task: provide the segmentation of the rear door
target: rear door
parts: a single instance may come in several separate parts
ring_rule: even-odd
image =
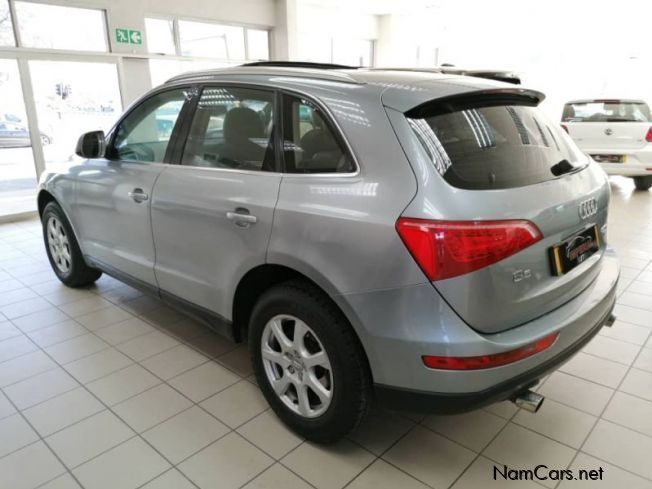
[[[154,265],[155,255],[151,229],[150,210],[155,181],[165,167],[171,153],[174,130],[191,91],[188,87],[159,92],[142,101],[124,117],[116,128],[107,149],[106,157],[87,161],[79,170],[77,180],[77,197],[74,212],[84,253],[96,260],[103,266],[128,275],[148,285],[155,286]]]
[[[424,219],[435,223],[433,261],[446,272],[433,279],[434,286],[463,319],[474,328],[487,333],[505,330],[542,315],[572,299],[594,279],[599,270],[598,264],[604,249],[604,234],[609,196],[603,173],[583,155],[558,125],[546,119],[532,103],[517,96],[511,99],[483,95],[429,105],[406,114],[406,148],[417,148],[410,156],[411,161],[428,161],[428,168],[436,176],[424,179],[416,198],[404,212],[405,217]]]
[[[158,179],[152,201],[152,227],[156,249],[156,276],[162,293],[193,304],[230,320],[234,289],[243,275],[256,266],[264,263],[281,179],[274,141],[276,128],[276,94],[270,89],[208,84],[201,93],[191,122],[185,132],[186,141],[176,164],[166,168]]]

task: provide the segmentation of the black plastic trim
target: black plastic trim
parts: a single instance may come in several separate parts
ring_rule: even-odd
[[[228,338],[233,341],[239,341],[235,334],[232,322],[219,314],[202,307],[194,304],[171,293],[167,292],[119,270],[114,267],[85,254],[84,258],[87,264],[92,267],[100,270],[110,276],[146,294],[159,299],[171,307],[204,323],[219,334]]]

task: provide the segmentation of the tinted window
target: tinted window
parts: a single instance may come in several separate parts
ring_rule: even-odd
[[[325,117],[321,110],[309,101],[292,96],[285,95],[283,99],[283,130],[285,166],[288,173],[348,173],[354,171],[354,164]]]
[[[612,100],[596,100],[594,101],[569,103],[565,105],[561,121],[568,122],[651,122],[650,110],[647,104],[643,102]]]
[[[182,164],[194,166],[266,171],[276,170],[273,142],[274,124],[274,115],[273,92],[253,89],[222,87],[207,87],[202,92],[191,126],[182,159]]]
[[[186,99],[186,90],[180,89],[160,93],[151,97],[136,107],[121,123],[117,130],[113,145],[112,156],[119,159],[152,162],[163,162],[173,130]]]
[[[460,107],[430,115],[421,113],[419,117],[412,118],[408,117],[408,121],[418,139],[438,170],[450,185],[466,189],[498,189],[525,186],[553,179],[586,166],[586,158],[557,124],[553,124],[535,107],[516,105],[489,105],[485,102],[481,107]]]

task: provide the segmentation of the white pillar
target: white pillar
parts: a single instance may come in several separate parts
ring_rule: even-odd
[[[298,17],[297,19],[298,0],[276,0],[275,4],[276,14],[276,25],[272,32],[272,41],[271,52],[273,60],[296,60],[298,52]]]

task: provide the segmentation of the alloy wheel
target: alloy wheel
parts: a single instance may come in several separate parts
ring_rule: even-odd
[[[275,393],[284,404],[295,413],[306,418],[314,418],[323,414],[328,408],[332,400],[334,387],[331,365],[328,355],[317,335],[305,322],[291,315],[277,315],[268,321],[264,328],[261,340],[261,352],[265,373]]]
[[[53,216],[48,219],[47,228],[47,240],[50,254],[55,265],[60,272],[64,274],[68,273],[71,267],[72,261],[70,243],[66,231],[61,222],[58,218]]]

